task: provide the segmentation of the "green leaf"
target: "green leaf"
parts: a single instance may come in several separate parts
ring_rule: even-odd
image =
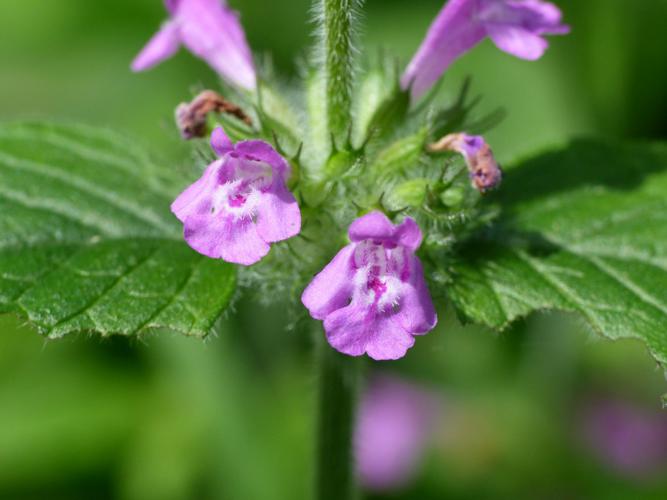
[[[175,195],[192,180],[182,179],[172,171],[158,168],[140,148],[106,131],[70,125],[23,123],[19,124],[0,124],[0,312],[16,312],[26,317],[40,332],[53,338],[76,332],[133,335],[155,329],[168,329],[188,335],[204,336],[227,305],[235,287],[234,266],[199,256],[183,242],[180,224],[170,212],[169,206]]]
[[[596,332],[611,339],[634,338],[642,340],[659,363],[667,363],[667,144],[641,144],[626,146],[589,141],[577,141],[565,149],[542,155],[508,171],[497,199],[505,209],[499,223],[461,249],[460,259],[451,266],[453,281],[449,289],[450,296],[464,316],[496,328],[503,328],[516,318],[536,310],[555,309],[578,312]]]

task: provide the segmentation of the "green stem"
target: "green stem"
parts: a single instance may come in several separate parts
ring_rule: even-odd
[[[357,490],[354,477],[352,447],[355,402],[358,379],[358,360],[343,355],[337,352],[323,339],[319,342],[318,351],[319,390],[317,434],[316,492],[315,499],[320,500],[356,500]]]
[[[348,132],[351,122],[351,100],[353,65],[353,27],[355,15],[355,9],[360,5],[360,0],[322,0],[322,44],[326,85],[327,124],[330,133],[337,139],[343,138]]]
[[[340,354],[328,345],[320,333],[317,361],[319,376],[319,390],[317,436],[316,481],[315,499],[320,500],[356,500],[357,494],[353,468],[352,443],[357,378],[357,360]],[[323,66],[321,73],[324,77],[326,124],[329,133],[340,144],[351,128],[351,117],[353,58],[353,25],[355,17],[355,8],[360,5],[361,0],[319,0],[321,4],[321,54]]]

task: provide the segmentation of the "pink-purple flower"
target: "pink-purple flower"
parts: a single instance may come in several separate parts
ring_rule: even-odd
[[[171,16],[162,26],[134,60],[131,66],[134,71],[143,71],[174,55],[182,44],[195,55],[204,60],[226,80],[244,89],[251,90],[256,89],[256,75],[252,55],[237,13],[232,10],[222,0],[165,0],[165,5]]]
[[[390,491],[406,485],[416,474],[426,446],[434,431],[441,412],[441,401],[436,393],[394,376],[383,375],[373,377],[361,400],[354,436],[356,467],[360,482],[365,489],[375,491]]]
[[[226,135],[221,127],[214,129],[211,139],[211,146],[220,158],[208,166],[201,178],[181,193],[171,206],[172,211],[184,225],[184,238],[193,249],[206,256],[244,265],[250,265],[257,262],[269,252],[271,243],[287,239],[299,233],[301,225],[300,210],[294,197],[285,185],[290,172],[289,164],[268,143],[257,140],[243,141],[234,145]]]
[[[374,211],[357,219],[350,225],[348,233],[351,243],[344,247],[322,271],[316,275],[302,295],[302,301],[314,319],[323,320],[328,341],[332,347],[345,354],[355,356],[366,354],[377,360],[400,359],[414,343],[414,336],[426,333],[436,326],[437,316],[424,277],[421,264],[415,253],[422,241],[422,233],[414,220],[408,216],[400,225],[395,225],[381,212]]]
[[[499,49],[523,59],[532,60],[540,58],[548,47],[548,43],[543,36],[569,33],[569,27],[561,23],[561,12],[554,4],[540,0],[449,0],[435,19],[419,49],[408,66],[401,80],[401,84],[404,89],[410,89],[413,99],[417,99],[436,82],[453,61],[479,43],[488,36]]]
[[[651,410],[621,399],[611,398],[597,398],[588,402],[583,412],[580,428],[583,440],[589,448],[605,465],[626,476],[641,477],[663,473],[667,464],[667,417],[662,410]]]
[[[502,179],[502,171],[496,161],[491,149],[482,136],[476,136],[463,133],[456,133],[445,136],[436,143],[429,145],[429,150],[433,152],[452,151],[460,153],[465,159],[473,184],[479,191],[483,193],[498,186]]]

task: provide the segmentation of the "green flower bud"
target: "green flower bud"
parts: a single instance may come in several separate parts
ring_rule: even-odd
[[[456,207],[460,205],[464,200],[465,196],[465,192],[463,188],[458,186],[454,186],[446,190],[440,195],[440,199],[443,204],[448,207]]]
[[[425,201],[427,193],[429,180],[419,178],[406,181],[398,185],[387,194],[383,204],[390,210],[399,210],[408,207],[417,207],[422,205]]]
[[[345,150],[340,151],[337,151],[332,154],[327,161],[324,168],[324,178],[327,180],[336,180],[352,168],[358,158],[358,157],[355,153]]]
[[[355,164],[358,159],[358,155],[353,152],[344,150],[334,152],[329,158],[325,164],[322,172],[308,179],[301,183],[301,191],[304,201],[310,206],[316,207],[323,203],[331,191],[335,182],[348,172]]]
[[[320,181],[307,180],[300,183],[299,188],[303,199],[308,206],[313,207],[318,207],[325,201],[331,190],[331,183]]]
[[[384,176],[390,176],[407,168],[413,167],[419,160],[424,150],[428,136],[427,129],[423,128],[416,133],[398,140],[380,152],[374,162],[370,167],[370,171],[377,175]]]

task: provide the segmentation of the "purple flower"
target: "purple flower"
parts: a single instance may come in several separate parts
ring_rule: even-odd
[[[250,265],[257,262],[269,252],[271,243],[287,239],[299,233],[301,224],[300,212],[294,196],[288,191],[285,182],[290,172],[289,165],[268,143],[256,140],[244,141],[234,145],[219,126],[214,131],[211,138],[211,147],[221,157],[208,166],[201,178],[181,193],[171,206],[172,211],[184,225],[185,240],[193,249],[206,256],[244,265]]]
[[[590,448],[606,465],[619,472],[633,478],[662,472],[667,464],[667,416],[663,411],[657,410],[652,412],[623,400],[611,399],[598,399],[589,403],[583,413],[581,428],[584,440]]]
[[[203,59],[226,80],[244,89],[254,90],[256,86],[256,76],[252,56],[237,14],[220,0],[165,0],[165,5],[171,16],[163,25],[134,60],[131,65],[132,71],[143,71],[174,55],[181,44],[185,45],[192,53]]]
[[[430,27],[418,51],[408,66],[401,80],[402,89],[411,89],[413,99],[417,99],[435,83],[453,61],[479,43],[487,36],[502,50],[523,59],[534,60],[541,57],[548,45],[542,35],[553,34],[565,34],[569,32],[569,27],[561,23],[561,12],[555,5],[541,0],[449,0]]]
[[[414,335],[424,334],[434,328],[437,318],[424,278],[421,263],[414,253],[420,245],[422,238],[420,229],[412,218],[407,217],[402,224],[396,226],[382,213],[375,211],[357,219],[351,225],[348,232],[351,243],[343,248],[323,270],[315,276],[302,295],[302,301],[314,319],[323,320],[328,341],[332,347],[347,355],[358,356],[366,353],[374,360],[400,359],[414,343]]]
[[[429,150],[434,152],[451,151],[457,152],[464,156],[474,186],[482,193],[494,188],[500,184],[502,177],[502,171],[496,161],[490,148],[482,136],[473,136],[462,133],[456,133],[445,136],[436,143],[429,146]]]
[[[395,377],[383,375],[373,378],[362,398],[357,419],[354,439],[357,473],[361,483],[366,490],[381,491],[389,491],[406,485],[414,477],[428,441],[433,433],[441,411],[441,405],[437,394]]]

